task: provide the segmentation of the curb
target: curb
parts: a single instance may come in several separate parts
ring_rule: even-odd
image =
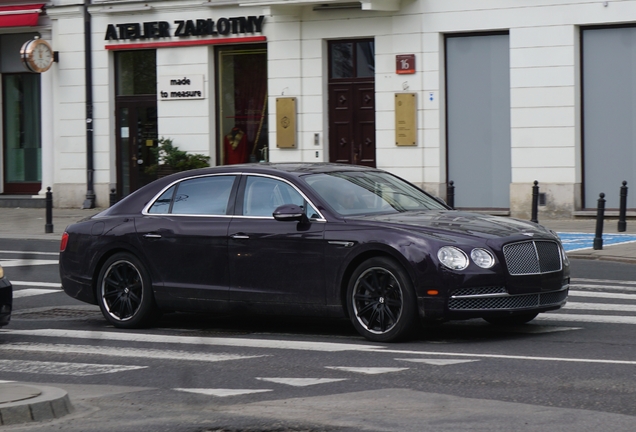
[[[0,384],[0,425],[4,426],[58,419],[73,412],[74,408],[70,401],[67,392],[59,388],[42,386],[34,386],[8,383]]]

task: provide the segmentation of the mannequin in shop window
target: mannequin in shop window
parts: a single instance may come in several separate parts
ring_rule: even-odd
[[[236,164],[247,163],[249,156],[249,151],[247,143],[247,137],[244,131],[235,126],[224,138],[224,164]]]

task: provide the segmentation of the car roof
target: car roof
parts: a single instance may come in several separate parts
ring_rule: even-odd
[[[335,172],[350,171],[378,171],[378,169],[356,165],[329,163],[300,163],[296,162],[284,163],[268,163],[257,163],[217,166],[179,172],[159,179],[125,197],[115,205],[100,213],[102,216],[138,212],[162,189],[171,183],[180,179],[195,176],[228,173],[246,173],[277,174],[283,177],[293,176],[298,177],[303,175]]]

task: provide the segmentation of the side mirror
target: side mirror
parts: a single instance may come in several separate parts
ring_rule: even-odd
[[[305,215],[303,210],[300,206],[292,204],[285,204],[278,207],[274,210],[273,215],[274,219],[278,221],[296,221],[300,222],[305,219]]]

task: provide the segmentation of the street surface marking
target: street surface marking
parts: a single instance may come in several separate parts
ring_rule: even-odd
[[[131,333],[100,331],[70,330],[54,329],[17,330],[0,330],[0,333],[35,336],[107,340],[134,342],[165,343],[170,343],[191,345],[224,346],[293,350],[330,352],[351,351],[373,351],[383,348],[378,346],[370,345],[321,342],[292,341],[284,340],[235,338],[209,337],[177,336],[154,334]]]
[[[49,344],[20,342],[0,345],[0,350],[42,352],[65,354],[73,353],[76,354],[87,354],[104,356],[157,359],[198,361],[207,362],[216,362],[266,357],[269,355],[256,355],[246,356],[242,355],[221,353],[217,354],[211,354],[183,351],[176,351],[149,349],[113,347],[105,347],[82,345],[56,344]]]
[[[575,291],[569,291],[569,297],[584,297],[603,298],[624,299],[629,300],[636,301],[636,294],[625,294],[615,293],[597,292],[579,291],[573,290]]]
[[[13,298],[19,298],[28,297],[45,294],[54,293],[60,293],[64,291],[57,289],[40,289],[30,288],[28,289],[17,290],[13,292]]]
[[[431,359],[401,358],[395,358],[395,360],[400,361],[404,361],[416,363],[423,363],[431,365],[441,366],[450,365],[481,361],[479,360],[469,360],[447,359]]]
[[[603,285],[581,284],[571,284],[570,287],[572,289],[598,289],[596,290],[604,289],[608,289],[618,291],[632,292],[636,292],[636,287],[626,286]]]
[[[506,326],[502,326],[494,327],[492,328],[500,332],[518,333],[527,334],[541,334],[558,332],[578,330],[582,330],[582,327],[560,327],[552,326],[530,325],[515,325],[510,327]]]
[[[595,236],[595,234],[589,233],[569,233],[557,232],[557,234],[560,238],[566,252],[570,252],[588,249],[592,249]],[[628,234],[610,234],[604,233],[602,236],[604,246],[623,244],[636,242],[636,235]]]
[[[30,286],[43,287],[56,288],[60,288],[62,287],[61,283],[41,282],[16,281],[12,280],[11,279],[11,284],[14,286]]]
[[[273,391],[269,389],[209,389],[196,389],[178,388],[174,388],[173,390],[200,394],[212,396],[222,397],[235,396],[240,395],[257,393],[268,392]]]
[[[19,259],[15,260],[0,260],[0,265],[5,268],[12,267],[29,266],[58,264],[58,260],[47,260],[25,259]]]
[[[255,378],[258,380],[266,381],[280,384],[284,384],[292,386],[301,387],[309,386],[319,384],[335,382],[347,380],[343,378],[342,379],[320,378]]]
[[[16,381],[14,381],[4,380],[0,380],[0,384],[5,383],[11,383]]]
[[[383,346],[355,344],[276,340],[229,338],[216,338],[158,335],[96,331],[63,330],[58,329],[14,330],[2,329],[0,335],[10,335],[48,337],[75,338],[97,340],[114,340],[132,342],[168,343],[207,346],[226,346],[250,348],[263,348],[312,351],[343,352],[348,351],[374,353],[380,354],[384,353],[400,355],[411,355],[457,357],[530,360],[535,361],[551,361],[580,363],[636,365],[636,360],[592,359],[578,358],[523,356],[495,354],[442,352],[387,349]],[[535,319],[554,320],[565,320],[564,318],[580,317],[584,315],[544,314],[549,316],[540,316]],[[601,316],[598,318],[629,318],[621,317]]]
[[[48,252],[28,251],[14,251],[0,250],[0,253],[5,254],[10,254],[31,255],[44,255],[59,256],[59,252]]]
[[[636,312],[636,305],[611,304],[595,303],[588,303],[568,302],[563,308],[565,309],[582,310],[614,311],[629,312]]]
[[[32,361],[24,360],[0,360],[0,372],[25,373],[59,375],[86,376],[135,370],[140,369],[147,368],[147,366],[133,366],[121,365],[97,364],[54,362]]]
[[[628,324],[632,325],[636,324],[636,316],[625,316],[603,315],[566,314],[561,314],[549,313],[540,315],[534,320],[549,321],[566,321],[581,322],[594,323],[617,324]]]
[[[601,283],[605,284],[606,283],[632,285],[636,285],[636,281],[615,280],[603,279],[596,279],[576,278],[572,278],[571,281],[573,283],[585,282],[594,283]]]
[[[367,374],[379,374],[397,372],[410,369],[408,368],[402,368],[380,367],[339,367],[325,366],[329,369],[340,370],[350,372],[360,373]]]

